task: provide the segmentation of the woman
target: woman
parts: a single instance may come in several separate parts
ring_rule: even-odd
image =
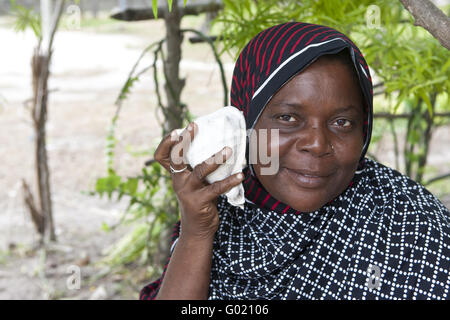
[[[161,278],[145,287],[141,292],[140,299],[418,299],[449,299],[450,245],[449,210],[422,186],[397,172],[365,157],[370,140],[372,125],[372,84],[368,67],[360,51],[345,35],[328,27],[304,23],[291,22],[271,27],[255,36],[242,51],[235,66],[231,91],[231,103],[245,114],[247,129],[278,129],[279,143],[274,147],[268,138],[267,149],[271,152],[276,147],[279,152],[279,170],[273,175],[261,175],[262,163],[248,164],[241,176],[237,174],[210,185],[203,179],[220,165],[212,162],[203,163],[190,170],[186,165],[173,163],[170,152],[175,145],[195,139],[195,123],[177,139],[164,138],[155,153],[155,159],[172,172],[173,185],[180,205],[181,223],[175,227],[171,257]],[[222,194],[242,182],[244,184],[246,200],[244,210],[229,205]],[[231,150],[226,149],[214,157],[228,159]]]

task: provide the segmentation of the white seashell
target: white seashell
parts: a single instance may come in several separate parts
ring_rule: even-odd
[[[227,146],[231,148],[233,152],[229,159],[216,170],[207,176],[206,180],[211,183],[224,179],[241,171],[246,165],[245,153],[246,145],[246,125],[244,115],[237,108],[230,106],[222,108],[215,112],[198,118],[194,121],[197,124],[198,130],[185,156],[185,161],[193,168]],[[225,195],[231,205],[243,208],[245,201],[243,183],[230,189]],[[177,129],[179,135],[185,129]]]

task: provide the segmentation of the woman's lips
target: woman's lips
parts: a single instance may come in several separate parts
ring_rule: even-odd
[[[293,169],[288,168],[284,168],[289,177],[298,185],[305,188],[317,188],[322,187],[328,182],[329,178],[333,173],[328,173],[316,172],[307,170]]]

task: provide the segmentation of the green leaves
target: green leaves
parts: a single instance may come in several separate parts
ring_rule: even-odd
[[[343,32],[354,38],[377,77],[385,84],[387,94],[394,94],[403,99],[411,95],[424,96],[422,88],[428,92],[435,92],[442,93],[448,91],[450,79],[448,69],[450,65],[448,51],[444,48],[427,32],[413,25],[411,16],[403,7],[399,1],[377,0],[363,0],[358,2],[346,0],[305,0],[300,2],[293,0],[280,1],[276,0],[260,0],[256,2],[252,0],[224,0],[224,9],[212,23],[224,38],[224,47],[221,53],[227,51],[235,57],[256,34],[272,25],[288,21],[301,21],[327,25]],[[366,19],[366,12],[370,6],[376,6],[380,11],[379,26],[372,26]],[[402,103],[400,99],[398,106]]]
[[[158,16],[158,0],[152,0],[152,5],[153,13],[156,20]]]
[[[146,246],[148,237],[148,233],[150,229],[150,225],[146,224],[139,224],[129,233],[113,245],[106,250],[106,256],[101,262],[105,263],[113,267],[117,267],[134,261],[141,257],[143,253]]]
[[[118,190],[120,185],[121,185],[121,177],[117,175],[116,176],[115,172],[112,173],[106,177],[101,178],[97,179],[96,185],[95,187],[95,191],[101,196],[105,193],[107,194],[109,199],[111,199],[112,193]]]
[[[17,32],[24,32],[27,28],[31,28],[37,38],[41,38],[41,26],[40,15],[32,9],[28,9],[20,5],[17,5],[15,0],[10,0],[11,8],[11,14],[15,17],[16,21],[15,20],[14,30]]]
[[[135,225],[133,231],[127,234],[121,239],[110,247],[103,262],[113,267],[118,267],[141,258],[141,263],[148,263],[157,249],[161,234],[169,226],[173,226],[178,219],[178,204],[171,183],[170,175],[162,169],[160,163],[154,162],[148,167],[143,168],[140,175],[126,178],[119,176],[111,167],[108,171],[108,175],[97,179],[95,190],[91,195],[100,195],[107,194],[110,200],[115,194],[118,201],[123,197],[129,197],[129,203],[121,222]],[[110,231],[111,227],[104,223],[100,228],[106,232]]]
[[[158,15],[158,0],[152,0],[152,8],[155,19],[157,19]],[[169,12],[173,11],[172,10],[173,2],[173,0],[167,0]],[[183,5],[185,6],[187,2],[187,0],[184,0],[184,4]]]
[[[220,28],[220,33],[224,38],[224,49],[222,53],[226,51],[235,56],[237,55],[250,40],[254,36],[261,31],[275,24],[291,21],[306,22],[320,24],[324,24],[337,29],[345,33],[353,30],[355,26],[360,26],[365,24],[365,12],[368,6],[374,3],[373,1],[365,0],[360,1],[316,0],[306,0],[302,1],[288,0],[284,1],[274,0],[224,0],[224,9],[212,23]],[[389,5],[389,0],[377,1],[380,6]]]
[[[137,77],[131,77],[127,79],[117,99],[117,101],[121,101],[126,100],[126,99],[128,96],[134,83],[138,81],[140,79]]]

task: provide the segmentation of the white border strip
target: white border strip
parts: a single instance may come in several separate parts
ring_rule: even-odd
[[[171,255],[173,251],[177,242],[178,242],[179,237],[175,239],[173,244],[172,245],[170,249],[170,250]]]
[[[362,63],[359,64],[362,71],[368,80],[368,76],[364,69],[364,67],[360,64]]]
[[[252,101],[259,93],[275,75],[288,63],[306,50],[312,47],[316,47],[336,40],[340,40],[346,42],[342,39],[340,38],[336,38],[328,41],[315,44],[312,44],[306,47],[293,55],[286,60],[274,70],[271,74],[258,89],[252,96]]]

